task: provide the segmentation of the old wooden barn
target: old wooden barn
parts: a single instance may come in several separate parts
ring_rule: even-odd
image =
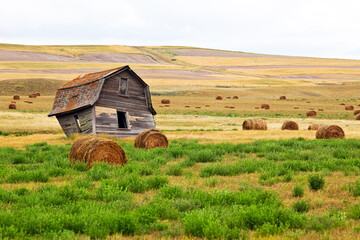
[[[129,66],[125,66],[117,68],[99,72],[84,74],[68,82],[57,91],[52,111],[47,115],[50,117],[55,115],[67,137],[75,133],[94,134],[106,134],[121,137],[126,137],[135,136],[147,129],[155,128],[155,122],[153,117],[156,113],[152,105],[149,87]]]

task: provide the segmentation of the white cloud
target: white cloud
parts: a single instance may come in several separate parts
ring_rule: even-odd
[[[60,1],[38,0],[0,0],[0,42],[6,42],[30,44],[102,44],[153,45],[183,45],[215,48],[244,51],[294,55],[360,58],[360,33],[358,25],[360,18],[358,12],[360,2],[353,0],[304,0],[300,1],[278,0],[225,0],[221,1],[209,0],[155,0],[151,1],[139,0],[64,0]]]

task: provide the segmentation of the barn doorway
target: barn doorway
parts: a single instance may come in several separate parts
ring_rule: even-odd
[[[117,111],[117,117],[118,123],[118,127],[123,129],[127,129],[128,127],[127,115],[126,112]]]

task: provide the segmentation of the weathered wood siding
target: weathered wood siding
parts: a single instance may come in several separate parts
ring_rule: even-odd
[[[147,129],[155,128],[154,118],[147,105],[147,100],[145,94],[145,86],[127,71],[124,72],[110,78],[105,81],[98,100],[95,104],[95,125],[96,133],[103,133],[120,137],[124,137],[135,136]],[[127,114],[129,124],[128,129],[119,129],[118,126],[117,115],[116,111],[126,112]],[[127,96],[122,96],[118,94],[119,90],[119,83],[121,78],[128,78],[128,87]]]
[[[92,119],[93,115],[92,111],[92,107],[72,113],[64,115],[57,116],[57,120],[58,120],[63,130],[67,137],[68,137],[72,134],[77,133],[82,133],[86,134],[93,133],[93,125]],[[80,130],[80,132],[78,128],[74,116],[77,115],[79,120],[80,126],[79,125]]]

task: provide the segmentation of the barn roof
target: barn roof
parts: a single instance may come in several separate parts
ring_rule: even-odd
[[[76,78],[68,82],[60,88],[57,91],[54,102],[52,111],[47,115],[50,117],[56,115],[60,115],[78,110],[92,106],[98,99],[104,82],[106,79],[111,77],[123,71],[128,70],[146,87],[147,94],[149,97],[147,101],[148,107],[151,112],[155,115],[156,113],[152,106],[149,89],[147,84],[134,72],[127,65],[125,66],[116,68],[98,72],[83,74]]]

